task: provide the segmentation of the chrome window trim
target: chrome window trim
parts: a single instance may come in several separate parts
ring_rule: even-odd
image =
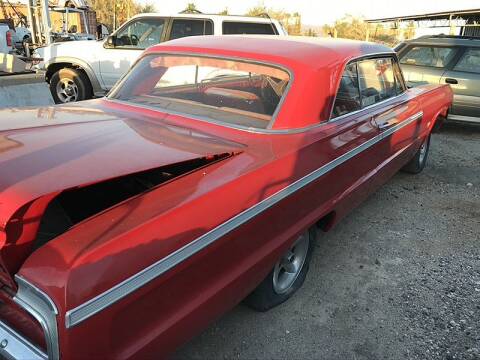
[[[51,360],[55,360],[59,359],[59,349],[57,325],[56,316],[59,314],[56,306],[49,296],[21,276],[16,273],[15,278],[18,285],[18,290],[13,299],[16,303],[32,315],[40,324],[44,332],[47,349],[48,358]]]
[[[358,114],[364,111],[392,101],[397,100],[403,96],[404,96],[406,92],[405,91],[400,94],[395,96],[367,106],[361,109],[347,113],[331,119],[327,122],[330,123],[335,122],[339,120],[341,120],[350,116]]]
[[[14,330],[5,323],[0,320],[0,357],[10,360],[18,359],[41,360],[48,360],[47,354],[46,354],[21,335]]]
[[[189,258],[213,243],[223,236],[240,226],[285,198],[316,180],[330,171],[404,127],[419,119],[424,115],[421,111],[402,122],[384,131],[362,144],[358,146],[289,185],[223,223],[179,249],[128,278],[102,293],[66,312],[65,323],[67,329],[75,326],[125,297],[158,277]]]
[[[107,95],[106,99],[112,101],[117,101],[132,105],[172,114],[184,116],[227,127],[245,130],[258,130],[263,131],[268,130],[272,130],[279,113],[282,108],[286,98],[295,80],[294,72],[286,66],[274,63],[236,56],[225,56],[193,52],[187,52],[178,50],[180,51],[162,51],[145,53],[134,62],[127,73],[117,82]],[[287,72],[290,78],[283,94],[278,103],[274,112],[271,117],[266,129],[261,129],[232,124],[220,121],[214,120],[208,117],[202,116],[198,116],[186,113],[170,111],[170,110],[152,106],[147,106],[124,100],[114,99],[113,96],[115,96],[139,61],[143,60],[146,57],[152,55],[184,56],[210,58],[224,60],[230,60],[273,67]]]

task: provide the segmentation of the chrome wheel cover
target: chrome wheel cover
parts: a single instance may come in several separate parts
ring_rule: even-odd
[[[428,148],[428,137],[427,137],[422,144],[419,151],[420,151],[419,156],[419,163],[422,164],[425,160]]]
[[[309,247],[309,232],[307,231],[298,238],[293,245],[282,257],[277,263],[274,268],[273,275],[273,288],[276,294],[284,294],[290,289],[301,272],[305,263]]]
[[[74,81],[71,79],[67,78],[63,78],[57,83],[56,88],[56,93],[59,100],[63,103],[74,102],[78,100],[78,88]]]

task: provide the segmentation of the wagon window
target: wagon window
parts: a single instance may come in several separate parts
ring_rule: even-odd
[[[445,47],[415,46],[410,49],[406,54],[401,57],[400,63],[408,65],[425,66],[443,68],[452,60],[456,53],[456,49],[451,47]]]
[[[357,63],[353,63],[346,66],[345,70],[341,78],[340,83],[333,108],[332,117],[333,118],[358,110],[361,108],[360,96],[357,69]]]
[[[457,64],[455,65],[454,70],[457,71],[470,72],[480,74],[480,49],[469,48],[464,54]]]
[[[391,58],[381,58],[377,59],[371,59],[360,61],[358,64],[358,72],[362,107],[369,106],[397,95],[395,80]]]
[[[167,112],[178,113],[200,118],[244,127],[265,129],[269,127],[279,109],[281,101],[286,92],[290,79],[289,73],[281,68],[271,65],[228,59],[212,58],[199,56],[173,55],[148,55],[139,61],[126,78],[109,97],[157,108]]]

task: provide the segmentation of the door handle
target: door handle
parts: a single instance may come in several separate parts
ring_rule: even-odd
[[[456,79],[452,78],[445,78],[445,83],[450,84],[458,84],[458,81]]]
[[[382,123],[378,124],[378,128],[381,130],[384,130],[391,127],[395,125],[399,122],[397,119],[392,119]]]

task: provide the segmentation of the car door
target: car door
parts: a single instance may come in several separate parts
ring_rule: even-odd
[[[417,102],[409,97],[397,60],[393,57],[389,56],[362,60],[358,62],[359,83],[362,102],[362,107],[369,107],[372,119],[380,132],[380,136],[377,140],[376,149],[374,156],[374,160],[377,165],[373,187],[377,188],[385,182],[403,166],[414,153],[420,128],[420,121],[423,115]]]
[[[126,24],[121,28],[104,43],[104,48],[99,57],[99,66],[101,76],[106,88],[111,89],[115,84],[129,69],[146,48],[160,43],[164,38],[165,23],[166,19],[153,17],[146,17],[144,18],[136,18]]]
[[[357,68],[357,60],[346,65],[339,83],[332,109],[332,113],[329,121],[318,129],[318,133],[314,143],[316,148],[314,159],[318,159],[319,165],[323,165],[326,155],[331,156],[331,161],[339,161],[344,158],[344,163],[325,175],[317,187],[321,192],[316,199],[319,203],[327,204],[333,202],[339,204],[336,210],[337,215],[341,218],[346,213],[364,200],[373,190],[372,182],[378,162],[376,139],[382,134],[372,119],[371,107],[362,107]],[[324,187],[329,191],[323,191]]]
[[[400,55],[400,61],[404,76],[409,86],[414,86],[428,83],[433,84],[439,84],[446,67],[454,60],[455,56],[459,50],[457,47],[450,46],[416,45],[410,45],[401,51]]]
[[[454,93],[454,100],[449,115],[451,119],[476,121],[480,122],[480,47],[465,48],[465,49],[459,60],[451,70],[447,70],[442,76],[441,83],[449,83]]]

